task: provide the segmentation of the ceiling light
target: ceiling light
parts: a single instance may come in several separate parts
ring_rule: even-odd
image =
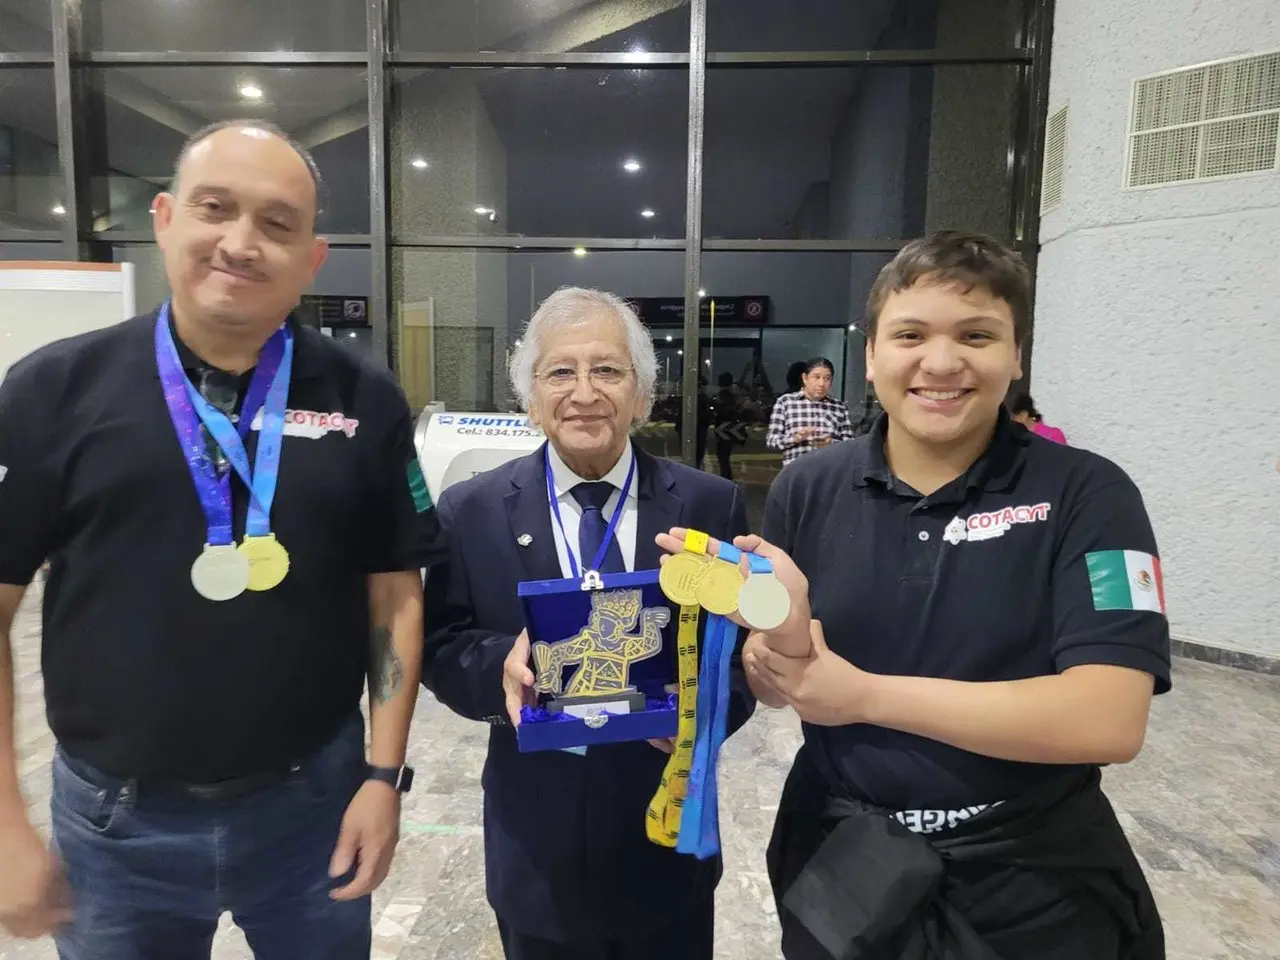
[[[427,169],[429,165],[428,161],[422,157],[416,157],[411,162],[411,166],[417,169]]]
[[[52,207],[52,215],[60,217],[66,215],[66,208],[61,204],[57,204]]]
[[[672,342],[673,340],[673,336],[671,335],[666,335],[665,340],[666,338],[666,342]]]
[[[480,216],[484,216],[489,214],[492,212],[490,208],[483,206],[478,205],[474,209],[475,214]]]
[[[682,349],[678,349],[677,352],[677,354],[681,356],[683,355],[683,351]]]
[[[701,288],[698,291],[698,296],[701,298],[706,297],[707,294],[705,289]]]
[[[246,99],[255,100],[262,99],[264,94],[260,87],[253,83],[244,83],[239,88],[240,96]]]
[[[638,54],[642,55],[647,53],[647,48],[641,43],[635,43],[631,45],[629,52],[632,54]]]
[[[650,208],[646,208],[639,213],[643,218],[650,219],[656,216],[655,211]]]
[[[584,257],[587,255],[587,251],[585,247],[577,247],[573,250],[573,254],[577,257]]]
[[[848,330],[850,331],[854,331],[857,329],[856,324],[852,323],[851,322],[848,326]]]
[[[624,170],[629,173],[638,173],[642,168],[641,162],[634,158],[628,158],[622,165]]]

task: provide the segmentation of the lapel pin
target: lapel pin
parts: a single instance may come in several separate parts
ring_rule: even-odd
[[[532,534],[524,533],[517,537],[517,543],[522,547],[527,547],[532,543],[533,539]]]

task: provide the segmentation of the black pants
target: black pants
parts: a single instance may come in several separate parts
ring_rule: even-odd
[[[731,458],[735,441],[716,438],[716,455],[718,460],[720,476],[731,481],[733,479]]]
[[[665,927],[642,939],[563,944],[522,935],[514,931],[499,917],[497,922],[506,960],[712,960],[714,939],[714,902],[708,902],[704,907],[688,914],[677,924]]]

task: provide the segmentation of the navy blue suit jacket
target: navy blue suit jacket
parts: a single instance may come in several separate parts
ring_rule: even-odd
[[[428,570],[425,588],[426,642],[422,680],[441,702],[464,717],[492,723],[483,778],[487,893],[495,912],[517,932],[558,942],[652,936],[655,926],[679,922],[683,912],[708,906],[723,868],[718,857],[703,862],[650,842],[645,833],[645,811],[661,777],[668,756],[646,742],[592,746],[584,756],[555,751],[521,754],[505,712],[502,684],[503,662],[525,624],[517,582],[561,578],[546,490],[544,448],[452,487],[439,499],[438,516],[448,543],[448,560]],[[638,488],[635,569],[657,569],[661,552],[653,537],[675,525],[691,526],[723,539],[748,532],[745,503],[737,488],[726,480],[636,450]],[[740,728],[755,706],[736,658],[728,730]],[[516,541],[526,533],[533,538],[523,547]]]

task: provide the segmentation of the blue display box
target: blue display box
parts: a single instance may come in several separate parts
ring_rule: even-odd
[[[584,590],[579,580],[565,579],[520,582],[518,589],[533,650],[532,667],[542,689],[537,707],[524,707],[517,731],[520,752],[573,749],[599,744],[675,737],[679,720],[676,703],[678,607],[665,597],[659,585],[657,570],[601,575],[601,589]]]

